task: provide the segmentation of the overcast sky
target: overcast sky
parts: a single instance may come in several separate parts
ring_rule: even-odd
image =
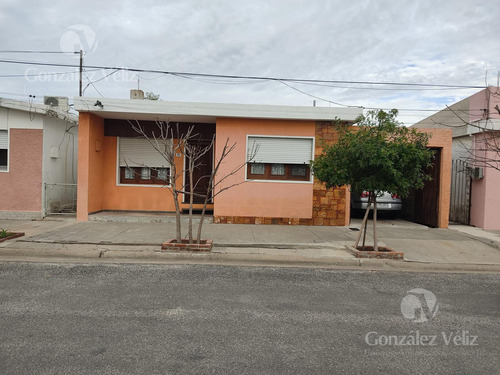
[[[392,82],[477,86],[496,85],[500,61],[500,7],[494,2],[479,2],[475,0],[306,0],[218,0],[92,1],[38,1],[0,0],[0,51],[18,50],[69,52],[85,48],[84,65],[113,66],[164,71],[347,81]],[[400,109],[400,120],[409,125],[434,112],[408,111],[412,109],[436,110],[470,95],[480,89],[451,89],[352,84],[317,85],[290,83],[296,90],[278,81],[258,81],[184,77],[154,73],[117,72],[105,78],[111,71],[86,69],[83,84],[85,97],[129,98],[129,89],[138,88],[159,94],[161,100],[294,105],[311,106],[315,97],[319,106],[341,105]],[[78,74],[46,74],[76,72],[75,68],[0,63],[0,97],[28,100],[28,95],[35,95],[38,103],[45,95],[78,97]],[[78,56],[69,54],[24,54],[0,52],[0,59],[69,64],[79,64]]]

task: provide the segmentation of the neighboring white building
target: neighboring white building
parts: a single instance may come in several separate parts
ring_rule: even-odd
[[[0,218],[7,219],[41,219],[49,209],[60,211],[65,207],[76,204],[70,196],[65,192],[63,197],[61,193],[53,191],[53,184],[76,184],[77,174],[78,117],[68,112],[67,98],[60,98],[54,97],[45,101],[53,105],[38,104],[22,101],[0,98]],[[59,198],[55,196],[51,198],[49,194],[59,194]],[[51,207],[45,207],[48,201]]]

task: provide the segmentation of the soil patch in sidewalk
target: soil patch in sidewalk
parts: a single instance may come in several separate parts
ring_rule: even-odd
[[[189,243],[189,239],[183,239],[178,243],[176,239],[172,239],[162,243],[162,250],[177,251],[187,251],[206,252],[210,252],[212,248],[213,244],[213,240],[211,239],[205,240],[201,240],[201,243]]]
[[[0,243],[8,240],[24,236],[25,234],[26,233],[18,232],[9,232],[4,230],[0,230]]]
[[[377,251],[373,251],[373,246],[365,246],[362,251],[362,247],[355,248],[351,246],[347,245],[346,246],[347,251],[353,255],[358,258],[366,258],[387,259],[400,260],[404,259],[404,252],[398,252],[391,248],[386,246],[380,246]]]

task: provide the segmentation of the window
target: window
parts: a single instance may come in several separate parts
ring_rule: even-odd
[[[151,169],[147,167],[142,167],[141,170],[141,177],[140,175],[141,180],[151,180]]]
[[[7,171],[8,163],[8,131],[6,130],[0,130],[0,171]]]
[[[310,181],[310,169],[309,165],[305,166],[301,165],[285,164],[257,163],[259,164],[249,163],[247,169],[247,173],[248,179],[267,180],[279,180],[302,181]],[[259,166],[259,172],[262,170],[262,173],[251,173],[254,166]]]
[[[120,137],[118,150],[119,156],[119,180],[121,184],[165,185],[170,183],[170,167],[162,154],[155,149],[147,139],[143,138],[126,138]],[[167,141],[160,145],[163,147],[171,147],[171,142]]]
[[[120,167],[120,184],[134,184],[157,185],[168,185],[170,178],[170,168],[158,168],[136,167]]]
[[[313,159],[313,138],[286,137],[248,136],[247,162],[249,162],[247,168],[247,179],[268,180],[305,181],[311,181],[310,161]]]
[[[253,163],[251,164],[250,165],[250,174],[258,175],[262,175],[265,174],[266,166],[265,164],[257,163]]]
[[[271,175],[278,176],[284,176],[285,174],[285,164],[271,164]]]

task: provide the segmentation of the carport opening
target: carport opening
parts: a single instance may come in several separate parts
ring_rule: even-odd
[[[426,225],[430,227],[438,227],[439,209],[439,202],[440,198],[439,194],[440,188],[440,177],[442,150],[441,148],[429,148],[435,152],[434,163],[427,169],[426,173],[431,174],[432,180],[426,182],[423,189],[419,190],[413,190],[407,198],[403,199],[403,204],[401,216],[405,219],[416,223]]]

